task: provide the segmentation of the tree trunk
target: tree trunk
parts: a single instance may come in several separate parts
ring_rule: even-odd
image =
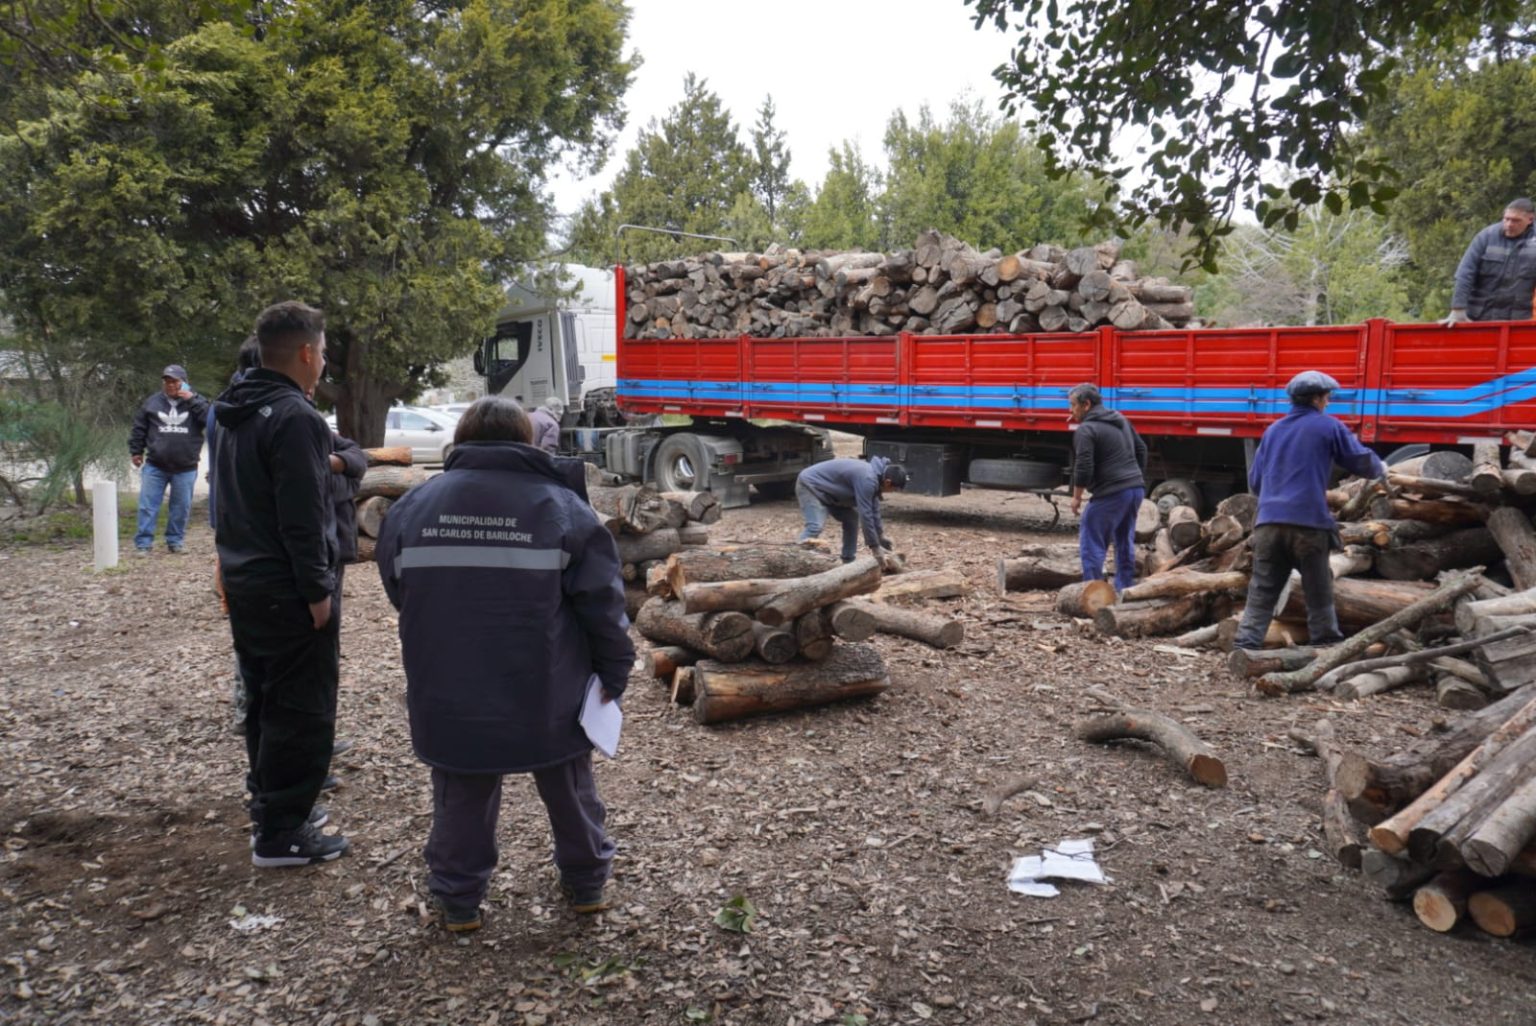
[[[1436,703],[1441,708],[1464,711],[1475,710],[1485,707],[1489,701],[1487,693],[1457,676],[1449,674],[1441,674],[1436,679]]]
[[[382,495],[377,495],[357,503],[357,529],[362,534],[375,539],[379,536],[385,514],[395,500]]]
[[[1503,488],[1504,484],[1498,444],[1485,443],[1473,446],[1472,471],[1467,481],[1475,491],[1485,496],[1496,496]]]
[[[415,467],[380,466],[367,469],[361,481],[355,500],[360,503],[376,496],[398,498],[414,487],[426,481],[427,477],[425,470]]]
[[[676,669],[681,666],[693,665],[701,656],[692,650],[678,646],[657,646],[650,649],[644,656],[644,668],[646,673],[655,678],[670,682]]]
[[[1340,625],[1349,630],[1356,630],[1379,622],[1401,611],[1432,592],[1434,586],[1426,582],[1406,580],[1388,581],[1367,578],[1343,577],[1334,580],[1334,602]],[[1305,621],[1306,616],[1305,595],[1299,585],[1292,588],[1281,611],[1283,618]]]
[[[1202,536],[1206,543],[1206,550],[1211,553],[1217,553],[1229,550],[1240,544],[1247,535],[1240,521],[1236,518],[1224,515],[1214,515],[1202,527]]]
[[[781,664],[793,659],[799,650],[793,631],[777,628],[754,622],[752,626],[754,641],[754,649],[758,657],[768,664]]]
[[[1316,725],[1311,743],[1324,767],[1327,786],[1323,803],[1323,825],[1325,838],[1335,859],[1347,868],[1356,869],[1360,868],[1364,839],[1363,830],[1352,814],[1337,787],[1336,779],[1341,759],[1332,722],[1324,718]]]
[[[677,528],[686,518],[685,513],[679,505],[672,503],[649,485],[626,485],[613,487],[588,487],[589,502],[607,529],[614,534],[645,534],[667,527]]]
[[[1031,556],[1027,555],[1015,558],[999,558],[997,578],[999,594],[1017,591],[1040,590],[1056,591],[1065,586],[1082,580],[1082,567],[1080,559],[1074,558]]]
[[[698,492],[662,492],[662,497],[680,505],[690,520],[710,525],[720,520],[721,510],[718,500],[712,492],[700,491]]]
[[[678,705],[690,706],[694,703],[696,695],[696,667],[692,666],[678,666],[674,671],[671,683],[671,701]]]
[[[1077,618],[1093,618],[1099,610],[1115,603],[1117,597],[1112,584],[1103,580],[1078,581],[1067,585],[1058,590],[1055,609],[1060,614]]]
[[[837,558],[825,553],[793,546],[768,546],[764,545],[695,549],[678,552],[667,560],[668,575],[674,594],[679,594],[688,582],[715,582],[744,579],[801,577],[826,571],[840,565]]]
[[[1479,885],[1475,875],[1459,870],[1441,873],[1416,891],[1413,898],[1413,909],[1420,922],[1434,931],[1443,933],[1448,932],[1461,922],[1467,913],[1468,898]]]
[[[368,467],[388,465],[395,466],[412,466],[412,449],[408,446],[387,447],[366,449],[362,450]]]
[[[792,621],[802,613],[852,596],[875,591],[881,584],[881,571],[879,563],[873,557],[866,557],[822,573],[785,582],[789,586],[757,609],[757,619],[770,626],[779,626]]]
[[[1145,544],[1153,539],[1161,526],[1161,509],[1152,501],[1144,499],[1138,508],[1134,531],[1136,542]]]
[[[951,569],[938,570],[917,571],[886,577],[882,580],[880,587],[871,597],[876,600],[887,602],[917,599],[949,598],[965,596],[971,591],[961,572]]]
[[[687,584],[677,596],[689,614],[725,610],[754,611],[782,592],[800,578],[784,579],[755,579]]]
[[[1517,856],[1536,838],[1536,776],[1520,783],[1504,801],[1487,816],[1459,850],[1469,869],[1485,877],[1503,876]]]
[[[1419,520],[1370,520],[1339,524],[1341,540],[1344,545],[1367,544],[1380,548],[1385,548],[1395,544],[1401,545],[1446,534],[1449,528]]]
[[[1375,519],[1414,520],[1449,528],[1481,526],[1486,521],[1489,511],[1488,506],[1451,499],[1424,499],[1394,498],[1388,502],[1385,516]]]
[[[1423,681],[1429,677],[1429,670],[1423,664],[1405,664],[1357,674],[1344,681],[1331,691],[1335,696],[1342,699],[1355,700]]]
[[[1446,865],[1461,863],[1460,847],[1492,813],[1512,795],[1526,776],[1536,754],[1536,730],[1529,730],[1489,759],[1474,775],[1425,814],[1409,833],[1408,849],[1411,856],[1427,863]]]
[[[950,648],[964,640],[964,627],[959,621],[922,612],[873,602],[856,601],[851,604],[868,613],[878,631],[920,641],[932,647],[943,649]]]
[[[1394,464],[1390,469],[1392,473],[1455,482],[1466,482],[1473,472],[1473,462],[1461,453],[1448,450],[1434,452]]]
[[[1206,596],[1197,594],[1169,599],[1130,603],[1119,603],[1102,608],[1095,615],[1095,625],[1102,634],[1126,638],[1145,637],[1170,634],[1199,623],[1207,613]]]
[[[1317,650],[1309,647],[1256,650],[1233,649],[1227,659],[1228,669],[1237,677],[1258,677],[1269,673],[1299,669],[1316,659]]]
[[[680,602],[652,598],[640,609],[635,621],[635,628],[643,636],[652,641],[680,645],[724,662],[740,661],[751,653],[755,641],[752,631],[750,618],[740,612],[727,612],[687,615]]]
[[[701,724],[713,724],[752,716],[815,706],[854,697],[876,694],[887,689],[891,683],[882,659],[874,647],[864,644],[837,645],[827,659],[818,663],[795,663],[777,666],[754,662],[727,665],[707,659],[695,665],[694,719]]]
[[[384,439],[387,414],[392,405],[406,391],[402,386],[383,383],[364,369],[364,357],[367,346],[364,340],[354,336],[347,345],[337,345],[333,338],[332,357],[345,368],[344,380],[339,384],[322,382],[319,389],[320,398],[333,403],[337,417],[337,433],[351,439],[364,449],[382,447]]]
[[[1375,571],[1386,579],[1422,581],[1431,580],[1442,571],[1478,565],[1488,566],[1504,557],[1498,543],[1486,527],[1475,527],[1434,538],[1382,550],[1375,559]]]
[[[662,528],[646,534],[634,535],[624,534],[616,538],[618,553],[621,562],[639,563],[651,560],[662,560],[681,549],[681,541],[677,530],[672,528]]]
[[[1238,520],[1246,532],[1251,532],[1257,515],[1258,498],[1249,492],[1237,492],[1220,501],[1214,510],[1217,515],[1230,516]]]
[[[1361,865],[1362,875],[1384,890],[1391,900],[1401,900],[1408,898],[1421,886],[1436,875],[1435,868],[1423,866],[1408,859],[1391,855],[1374,848],[1367,847],[1361,854]]]
[[[1113,714],[1099,716],[1080,723],[1074,729],[1075,736],[1082,740],[1100,742],[1129,739],[1148,741],[1158,745],[1167,759],[1197,782],[1209,787],[1219,788],[1226,787],[1227,775],[1223,763],[1187,728],[1168,717],[1150,711],[1126,707]]]
[[[1122,592],[1119,599],[1126,602],[1228,591],[1239,592],[1246,590],[1250,574],[1240,571],[1230,571],[1222,573],[1207,573],[1185,570],[1176,570],[1148,577]]]
[[[1167,524],[1171,543],[1176,551],[1187,549],[1199,541],[1202,535],[1201,524],[1198,513],[1194,508],[1186,506],[1176,506],[1168,511]]]
[[[832,633],[838,637],[850,642],[862,642],[873,636],[877,629],[875,619],[868,610],[851,601],[841,601],[826,607],[822,611],[826,617],[826,621]]]
[[[1487,521],[1487,527],[1504,555],[1507,569],[1516,588],[1521,590],[1536,588],[1536,530],[1533,526],[1530,515],[1523,510],[1512,507],[1500,507],[1490,514]]]
[[[1528,881],[1516,881],[1472,894],[1468,900],[1468,912],[1474,923],[1485,932],[1498,937],[1512,937],[1529,932],[1536,923],[1536,886]]]

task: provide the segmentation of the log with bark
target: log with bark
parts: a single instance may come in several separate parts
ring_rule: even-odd
[[[712,492],[706,491],[686,492],[669,491],[660,493],[663,498],[680,506],[689,520],[705,524],[718,522],[722,512],[718,499]]]
[[[661,528],[645,534],[621,534],[616,539],[617,550],[621,563],[640,563],[653,560],[661,560],[680,550],[682,546],[678,531],[674,528]]]
[[[1398,462],[1390,468],[1393,473],[1451,482],[1464,482],[1472,475],[1473,462],[1462,453],[1451,450],[1442,450]]]
[[[868,610],[851,601],[840,601],[823,609],[829,628],[834,635],[847,641],[856,642],[864,641],[876,634],[877,626],[873,616]]]
[[[658,646],[652,648],[645,654],[643,663],[645,672],[651,676],[670,683],[677,667],[693,665],[700,657],[698,652],[679,646]]]
[[[1082,562],[1075,546],[1043,547],[1015,558],[999,558],[997,566],[998,594],[1021,591],[1038,590],[1056,591],[1065,586],[1083,580]]]
[[[1433,591],[1433,584],[1415,580],[1381,580],[1370,578],[1343,577],[1335,579],[1333,586],[1335,610],[1341,626],[1347,630],[1357,630],[1379,622],[1403,610]],[[1306,621],[1306,608],[1304,590],[1297,584],[1288,595],[1280,614],[1283,618]]]
[[[1088,693],[1103,703],[1117,709],[1113,714],[1096,716],[1077,725],[1073,732],[1080,739],[1099,743],[1122,740],[1149,741],[1159,746],[1166,758],[1198,783],[1215,788],[1225,787],[1227,782],[1226,769],[1220,759],[1186,727],[1167,716],[1146,710],[1129,707],[1119,700],[1097,688],[1089,688]]]
[[[1495,510],[1488,516],[1487,527],[1504,556],[1506,568],[1516,588],[1522,590],[1536,588],[1536,530],[1532,524],[1531,516],[1524,510],[1506,506]]]
[[[793,631],[798,650],[802,657],[814,661],[824,660],[829,655],[835,642],[830,614],[824,609],[814,609],[797,618],[793,626]]]
[[[1529,933],[1536,924],[1536,885],[1528,881],[1512,881],[1472,894],[1468,900],[1468,912],[1474,923],[1485,932],[1497,937],[1511,937]]]
[[[953,647],[964,640],[964,625],[956,620],[915,610],[875,602],[854,600],[851,605],[868,613],[877,631],[916,640],[935,648],[945,649]]]
[[[387,447],[366,448],[362,450],[368,467],[383,466],[412,466],[412,451],[410,446]]]
[[[1128,603],[1123,602],[1101,608],[1094,616],[1096,628],[1103,634],[1124,638],[1147,637],[1174,633],[1197,624],[1205,618],[1207,610],[1207,596],[1200,594]]]
[[[1259,677],[1267,674],[1298,669],[1307,665],[1316,658],[1318,650],[1310,647],[1253,650],[1233,648],[1227,659],[1228,668],[1233,675],[1239,677]]]
[[[612,534],[646,534],[664,528],[676,528],[686,521],[686,514],[678,504],[667,499],[651,485],[631,485],[612,487],[592,487],[588,489],[588,500],[604,525]]]
[[[1408,850],[1411,856],[1423,862],[1440,865],[1455,865],[1462,862],[1460,848],[1486,819],[1505,802],[1528,776],[1530,767],[1536,760],[1536,730],[1527,730],[1523,735],[1511,741],[1476,769],[1475,773],[1446,795],[1415,824],[1408,834]],[[1511,857],[1519,851],[1517,847],[1508,853]]]
[[[1180,569],[1150,576],[1122,592],[1119,599],[1126,602],[1212,593],[1221,591],[1240,592],[1245,591],[1248,585],[1249,573],[1241,571],[1230,571],[1222,573],[1209,573]]]
[[[1466,917],[1469,897],[1482,885],[1473,874],[1458,870],[1441,873],[1416,890],[1413,897],[1413,909],[1420,922],[1434,931],[1444,933],[1453,929]]]
[[[1337,775],[1342,758],[1332,722],[1325,719],[1319,721],[1310,740],[1310,745],[1324,765],[1326,788],[1323,804],[1323,829],[1330,851],[1341,865],[1353,869],[1359,869],[1364,845],[1364,832],[1337,787]]]
[[[376,496],[397,498],[428,479],[426,471],[420,467],[382,465],[366,470],[354,500],[360,503]]]
[[[753,622],[752,627],[754,642],[754,650],[758,658],[769,664],[779,664],[788,662],[796,656],[799,650],[792,624],[786,629]]]
[[[1529,777],[1517,783],[1509,793],[1477,826],[1460,846],[1460,855],[1471,870],[1485,877],[1498,877],[1509,871],[1514,862],[1536,837],[1536,777]]]
[[[1175,550],[1183,550],[1192,546],[1202,538],[1202,527],[1198,512],[1191,506],[1175,506],[1168,511],[1166,522],[1170,540]]]
[[[1115,603],[1117,597],[1112,584],[1104,580],[1077,581],[1062,587],[1058,592],[1054,609],[1060,614],[1077,618],[1093,618],[1099,610]]]
[[[1134,531],[1135,540],[1139,543],[1146,543],[1152,541],[1162,524],[1162,512],[1155,502],[1144,499],[1138,508]]]
[[[1492,533],[1485,527],[1473,527],[1437,537],[1381,550],[1376,557],[1374,566],[1377,573],[1386,579],[1420,581],[1430,580],[1443,571],[1477,565],[1488,566],[1504,556]]]
[[[675,669],[672,679],[670,699],[675,704],[687,706],[691,706],[694,702],[696,694],[696,665],[680,666]]]
[[[395,500],[385,496],[377,495],[357,503],[357,528],[360,534],[376,539],[379,535],[385,514]]]
[[[773,665],[760,662],[724,663],[706,659],[693,666],[695,695],[693,705],[694,719],[701,724],[719,723],[751,716],[810,707],[851,698],[877,694],[889,688],[890,680],[880,653],[868,644],[844,644],[835,646],[831,654],[822,662]]]
[[[680,543],[686,547],[698,547],[707,546],[710,542],[710,532],[708,527],[701,523],[687,522],[677,529]]]
[[[639,611],[634,621],[636,630],[648,640],[682,646],[720,661],[729,662],[745,659],[752,651],[755,642],[751,618],[740,612],[725,612],[688,615],[679,601],[650,598]]]
[[[871,597],[881,602],[899,602],[917,599],[952,598],[968,595],[970,588],[963,575],[955,569],[937,569],[910,572],[884,578],[879,588]]]
[[[1374,848],[1366,848],[1361,854],[1361,870],[1364,877],[1383,889],[1389,898],[1396,900],[1409,899],[1422,886],[1438,873],[1435,869],[1402,857],[1392,855]]]
[[[751,546],[730,546],[706,549],[690,549],[678,552],[667,560],[668,579],[674,594],[679,594],[688,582],[705,583],[745,579],[802,577],[826,571],[839,565],[839,560],[830,554],[796,546],[755,545]]]
[[[875,591],[881,584],[881,566],[873,557],[865,557],[819,574],[783,582],[786,586],[774,597],[756,609],[757,619],[770,626],[782,626],[808,610],[825,606],[843,599]]]
[[[1486,496],[1496,496],[1504,487],[1503,472],[1497,443],[1481,443],[1473,446],[1472,471],[1467,482],[1477,493]]]

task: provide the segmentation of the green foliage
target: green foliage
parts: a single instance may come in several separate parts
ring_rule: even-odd
[[[1457,263],[1475,232],[1498,219],[1505,204],[1515,196],[1536,194],[1536,111],[1529,100],[1536,95],[1536,54],[1531,45],[1507,47],[1504,58],[1494,56],[1470,65],[1459,55],[1429,54],[1392,77],[1389,101],[1373,111],[1362,138],[1370,149],[1392,159],[1402,176],[1402,192],[1391,208],[1391,225],[1407,241],[1412,261],[1404,272],[1421,318],[1441,317],[1449,307]]]
[[[745,933],[752,932],[758,913],[752,902],[744,896],[738,895],[729,900],[716,914],[713,921],[723,929],[730,932]]]
[[[758,111],[758,119],[752,131],[753,174],[752,178],[754,194],[763,206],[771,227],[777,227],[781,205],[791,182],[789,171],[791,156],[784,132],[776,127],[775,121],[776,111],[770,94]]]
[[[1369,211],[1351,211],[1336,215],[1313,209],[1303,213],[1296,231],[1268,230],[1241,225],[1228,240],[1221,273],[1206,280],[1197,291],[1200,312],[1209,322],[1225,325],[1300,325],[1356,323],[1376,316],[1398,321],[1411,319],[1412,307],[1401,273],[1407,250],[1401,239],[1389,233],[1386,219]]]
[[[829,167],[815,198],[806,209],[799,238],[800,244],[809,249],[880,249],[884,243],[879,207],[880,174],[864,158],[857,144],[844,141],[842,148],[829,151]]]
[[[894,245],[908,245],[922,231],[937,227],[984,250],[995,247],[1012,252],[1044,241],[1068,246],[1082,244],[1081,226],[1092,208],[1088,191],[1073,175],[1052,181],[1045,172],[1045,157],[1020,130],[1018,123],[986,113],[979,101],[953,103],[947,123],[936,120],[927,107],[920,108],[915,123],[899,110],[889,120],[883,141],[889,165],[883,201],[888,235]]]
[[[15,398],[2,398],[0,402],[0,491],[30,514],[39,516],[66,499],[84,503],[83,479],[87,471],[96,468],[117,472],[124,462],[126,432],[117,426],[86,421],[58,402],[38,402]]]
[[[55,88],[56,76],[18,77],[0,99],[0,234],[15,242],[0,254],[0,304],[31,347],[43,353],[67,341],[90,360],[105,351],[151,375],[172,356],[203,380],[223,377],[255,312],[276,298],[302,298],[327,310],[331,362],[321,396],[337,403],[341,428],[366,444],[381,439],[385,408],[431,379],[435,365],[466,352],[488,331],[512,270],[541,252],[550,210],[542,190],[547,167],[561,161],[588,167],[599,159],[622,122],[618,103],[634,65],[620,56],[628,14],[620,0],[392,0],[364,5],[337,0],[263,6],[237,21],[210,3],[194,18],[169,0],[141,0],[125,33],[144,33],[154,45],[106,44],[131,73],[70,66],[69,88]]]
[[[993,73],[1006,90],[1005,109],[1029,110],[1025,127],[1036,131],[1053,173],[1080,168],[1115,186],[1118,206],[1096,211],[1096,226],[1139,226],[1149,221],[1190,232],[1191,256],[1211,270],[1234,213],[1253,206],[1265,227],[1298,228],[1302,209],[1322,207],[1334,214],[1367,207],[1380,213],[1397,192],[1391,177],[1397,154],[1363,151],[1348,144],[1349,128],[1386,100],[1398,49],[1427,38],[1448,47],[1499,38],[1519,11],[1521,0],[1373,0],[1345,5],[1325,0],[1266,1],[1249,6],[1206,0],[1173,4],[1137,0],[965,0],[975,8],[975,24],[1019,35],[1010,60]],[[1113,148],[1127,132],[1144,133],[1132,163],[1124,163]],[[1262,176],[1276,162],[1292,175],[1287,189],[1267,184]],[[1133,165],[1142,174],[1127,188],[1120,187]]]
[[[573,259],[598,266],[613,262],[616,254],[625,262],[640,263],[731,245],[652,233],[625,232],[622,239],[618,237],[619,226],[626,223],[703,234],[730,234],[722,231],[743,193],[751,194],[754,172],[753,157],[740,140],[737,126],[705,81],[689,74],[684,77],[684,98],[659,121],[653,120],[641,133],[609,191],[584,205],[573,222],[570,238]]]

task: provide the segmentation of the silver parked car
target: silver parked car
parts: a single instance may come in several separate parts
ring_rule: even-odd
[[[414,465],[441,465],[453,447],[452,442],[458,418],[453,415],[426,408],[397,406],[390,409],[387,415],[383,445],[387,447],[410,446]],[[338,422],[334,413],[325,418],[334,431]]]

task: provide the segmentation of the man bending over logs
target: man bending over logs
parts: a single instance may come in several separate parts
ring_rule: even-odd
[[[852,458],[833,459],[818,463],[800,473],[796,482],[796,494],[805,521],[799,540],[803,543],[819,536],[829,514],[840,522],[843,528],[841,558],[844,563],[852,562],[856,555],[860,526],[869,547],[886,571],[896,568],[891,543],[884,537],[880,505],[884,494],[905,488],[908,477],[904,467],[878,455],[866,461]]]

